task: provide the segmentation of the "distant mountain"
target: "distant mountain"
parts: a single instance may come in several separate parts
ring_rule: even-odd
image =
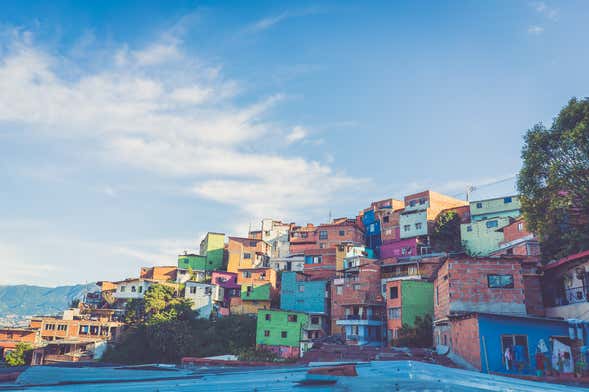
[[[85,293],[98,290],[98,286],[93,283],[84,285],[62,286],[53,288],[25,285],[0,286],[0,319],[16,316],[20,318],[27,316],[42,315],[53,315],[58,314],[68,307],[73,299],[82,299]]]

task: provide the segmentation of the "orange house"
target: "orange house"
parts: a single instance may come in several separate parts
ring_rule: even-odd
[[[270,244],[260,239],[235,237],[229,237],[227,246],[228,254],[228,262],[227,271],[230,272],[236,273],[241,269],[263,267],[268,262],[271,249]]]

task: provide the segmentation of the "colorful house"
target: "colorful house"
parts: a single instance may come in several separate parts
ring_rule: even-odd
[[[142,267],[140,270],[140,278],[154,280],[154,281],[165,282],[183,283],[189,280],[191,277],[188,270],[186,269],[179,268],[175,266],[156,266],[152,267]]]
[[[184,297],[191,300],[193,304],[191,308],[197,313],[197,317],[206,319],[210,318],[213,308],[213,303],[212,298],[214,285],[191,281],[187,281],[185,285]]]
[[[257,314],[258,310],[263,309],[270,309],[272,306],[272,302],[273,298],[272,293],[273,289],[269,283],[257,286],[249,285],[242,285],[241,290],[240,297],[233,297],[230,301],[230,310],[231,314]]]
[[[227,249],[228,253],[228,262],[227,271],[230,272],[237,273],[240,269],[244,269],[262,267],[269,267],[269,257],[271,250],[271,245],[261,239],[234,237],[229,237],[228,245]]]
[[[217,308],[219,315],[229,315],[230,311],[231,298],[239,298],[241,295],[241,285],[237,283],[237,274],[223,271],[213,271],[211,277],[211,284],[214,285],[213,290],[213,301]]]
[[[537,361],[542,361],[541,367],[545,369],[549,368],[560,369],[561,373],[572,373],[579,356],[580,347],[584,345],[581,333],[580,339],[576,332],[571,336],[570,324],[564,320],[520,315],[514,316],[473,312],[455,315],[450,318],[451,328],[451,335],[447,343],[451,349],[451,354],[457,361],[485,372],[499,373],[536,374]],[[558,361],[559,354],[562,358],[562,362]]]
[[[386,283],[387,332],[389,342],[394,343],[394,340],[398,338],[398,333],[399,329],[406,325],[411,328],[415,326],[416,317],[424,318],[429,315],[433,318],[433,283],[423,280],[396,280]]]
[[[189,268],[195,271],[205,271],[208,273],[213,270],[222,269],[224,265],[224,260],[225,235],[221,233],[208,232],[200,244],[200,254],[191,254],[187,253],[178,256],[178,268],[189,269]]]
[[[504,235],[501,229],[511,224],[513,218],[506,217],[497,217],[484,220],[475,221],[460,225],[462,243],[465,249],[470,255],[477,256],[487,256],[497,250],[504,239]]]
[[[296,359],[302,356],[305,350],[307,340],[305,330],[310,321],[308,315],[302,312],[298,312],[279,310],[260,310],[258,313],[256,335],[256,347],[266,349],[274,352],[282,358]]]
[[[503,233],[503,241],[499,243],[499,247],[490,253],[490,255],[508,255],[531,256],[539,256],[541,253],[539,242],[535,235],[527,230],[524,218],[520,216],[521,217],[515,219],[508,225],[498,230]]]
[[[471,220],[474,222],[493,218],[502,217],[518,218],[521,214],[521,203],[518,195],[514,195],[510,196],[489,199],[470,202],[470,208]]]
[[[376,260],[365,259],[366,263],[355,265],[343,271],[343,277],[334,279],[332,284],[331,295],[331,334],[341,334],[345,339],[347,344],[362,345],[383,345],[385,333],[385,302],[381,294],[380,273],[380,266]]]

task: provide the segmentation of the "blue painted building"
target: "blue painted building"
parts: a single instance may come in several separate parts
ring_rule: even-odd
[[[366,246],[375,250],[377,255],[378,255],[381,243],[382,243],[381,237],[381,233],[380,222],[377,218],[373,209],[369,209],[364,211],[362,218],[362,222],[365,229]]]
[[[280,306],[281,309],[308,313],[321,314],[329,314],[329,305],[328,298],[326,294],[328,292],[327,287],[328,282],[325,280],[311,280],[306,274],[299,272],[285,272],[282,273],[281,285]]]
[[[527,316],[519,316],[479,313],[451,316],[451,351],[474,367],[484,372],[515,373],[534,374],[536,370],[538,350],[541,354],[545,369],[557,365],[552,358],[553,349],[564,354],[569,346],[570,362],[563,368],[563,372],[572,372],[577,359],[573,357],[571,348],[576,345],[581,346],[587,337],[582,326],[578,336],[576,331],[571,334],[568,321],[550,318]],[[510,358],[507,365],[505,352],[509,348]]]

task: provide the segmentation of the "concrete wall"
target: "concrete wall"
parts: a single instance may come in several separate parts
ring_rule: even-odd
[[[309,319],[307,314],[299,312],[272,310],[260,310],[257,317],[256,340],[256,345],[281,346],[286,346],[299,348],[304,326],[308,324]],[[296,318],[296,321],[289,321],[289,317]],[[286,337],[281,336],[285,331]],[[267,332],[270,336],[264,336]]]
[[[191,254],[189,255],[178,255],[178,268],[187,269],[189,268],[193,270],[197,270],[202,271],[206,270],[206,266],[207,262],[205,256]]]
[[[201,283],[191,282],[186,282],[185,289],[184,298],[192,300],[193,304],[191,309],[198,312],[198,318],[203,318],[207,319],[210,317],[212,310],[212,297],[213,285]]]
[[[399,226],[400,228],[400,238],[402,239],[426,235],[428,234],[428,223],[427,210],[422,210],[408,213],[410,212],[401,213]],[[421,225],[421,227],[417,226]]]
[[[329,310],[326,301],[327,281],[312,281],[298,280],[296,276],[301,276],[295,272],[283,272],[281,284],[280,308],[284,310],[289,310],[313,313],[323,313],[327,314]]]
[[[511,202],[507,202],[505,197],[470,202],[471,220],[476,221],[500,216],[507,217],[509,216],[516,217],[520,215],[521,204],[518,196],[511,196]]]
[[[433,316],[433,283],[425,281],[414,281],[408,280],[403,282],[401,286],[402,308],[402,323],[413,327],[415,324],[415,318],[419,317],[423,318],[427,315]]]
[[[506,217],[495,218],[466,224],[461,224],[460,228],[461,232],[461,239],[465,247],[469,254],[479,256],[487,256],[493,251],[497,249],[504,240],[503,232],[497,230],[510,224],[510,219]],[[489,223],[497,221],[497,226],[493,227],[488,227]]]
[[[380,258],[384,259],[388,258],[406,256],[413,256],[417,255],[417,246],[418,240],[414,237],[396,241],[381,245],[380,250]],[[405,250],[403,253],[403,248]]]
[[[554,317],[568,319],[578,319],[582,320],[589,321],[589,302],[581,302],[579,303],[545,308],[545,315],[548,317]]]

